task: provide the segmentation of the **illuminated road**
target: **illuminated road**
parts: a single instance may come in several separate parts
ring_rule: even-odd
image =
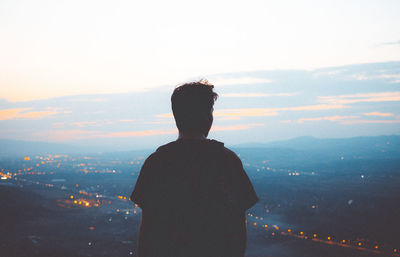
[[[356,249],[356,250],[369,252],[377,254],[390,254],[393,256],[400,256],[398,248],[387,247],[383,247],[378,244],[370,244],[367,246],[363,240],[357,240],[353,241],[345,239],[338,240],[334,240],[334,236],[328,236],[325,238],[320,238],[317,233],[315,233],[300,231],[296,232],[289,228],[284,230],[278,226],[273,224],[268,224],[263,221],[268,219],[267,218],[259,217],[249,213],[247,215],[247,222],[248,226],[252,226],[258,229],[263,229],[267,233],[269,233],[273,236],[281,236],[297,238],[303,240],[310,240],[317,243],[325,244],[330,245],[334,245],[339,247]]]

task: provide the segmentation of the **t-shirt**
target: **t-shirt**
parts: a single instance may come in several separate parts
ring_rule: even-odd
[[[243,257],[246,245],[245,211],[258,201],[257,196],[239,158],[222,143],[215,140],[201,139],[179,139],[160,147],[148,157],[143,165],[130,199],[142,208],[142,218],[139,232],[138,249],[138,257]]]

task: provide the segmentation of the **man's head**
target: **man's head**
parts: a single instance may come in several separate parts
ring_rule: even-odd
[[[201,80],[197,82],[186,83],[180,86],[176,87],[171,97],[172,109],[176,124],[180,132],[199,132],[207,136],[212,124],[213,120],[212,112],[214,103],[217,99],[218,95],[213,91],[214,85],[209,84],[207,80]]]

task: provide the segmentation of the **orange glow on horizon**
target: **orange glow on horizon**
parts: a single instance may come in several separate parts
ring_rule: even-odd
[[[301,118],[297,120],[298,123],[302,123],[306,121],[320,121],[324,120],[329,121],[339,121],[347,119],[350,119],[359,118],[359,116],[344,116],[336,115],[334,116],[319,117],[311,118]]]
[[[393,113],[389,113],[375,112],[371,112],[367,113],[364,113],[365,116],[374,116],[389,117],[394,116],[394,114]]]
[[[42,118],[53,115],[59,113],[56,111],[36,111],[26,112],[32,108],[13,108],[15,109],[10,109],[0,110],[0,120],[24,119],[37,119]]]
[[[364,102],[381,102],[400,101],[400,92],[378,92],[376,93],[369,93],[351,94],[347,95],[331,96],[321,96],[319,97],[320,101],[324,103],[337,104],[348,104]]]

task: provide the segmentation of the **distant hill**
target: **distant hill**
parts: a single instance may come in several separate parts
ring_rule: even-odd
[[[287,140],[277,141],[262,143],[248,143],[236,145],[233,147],[282,147],[296,149],[314,149],[338,147],[347,147],[350,145],[355,145],[359,146],[361,145],[369,147],[373,146],[384,145],[395,147],[400,147],[400,135],[382,135],[384,136],[379,136],[343,138],[317,138],[309,136],[299,137]]]
[[[352,159],[400,159],[400,136],[394,135],[390,136],[362,137],[330,139],[325,139],[310,137],[301,137],[288,140],[265,143],[250,143],[237,145],[230,147],[237,152],[242,154],[248,158],[252,159],[257,158],[280,160],[304,161],[341,159],[339,158]]]
[[[79,153],[83,149],[70,145],[66,144],[52,143],[46,142],[24,141],[16,140],[0,139],[0,156],[14,156],[34,154],[44,154],[49,153],[54,154],[75,153]]]

